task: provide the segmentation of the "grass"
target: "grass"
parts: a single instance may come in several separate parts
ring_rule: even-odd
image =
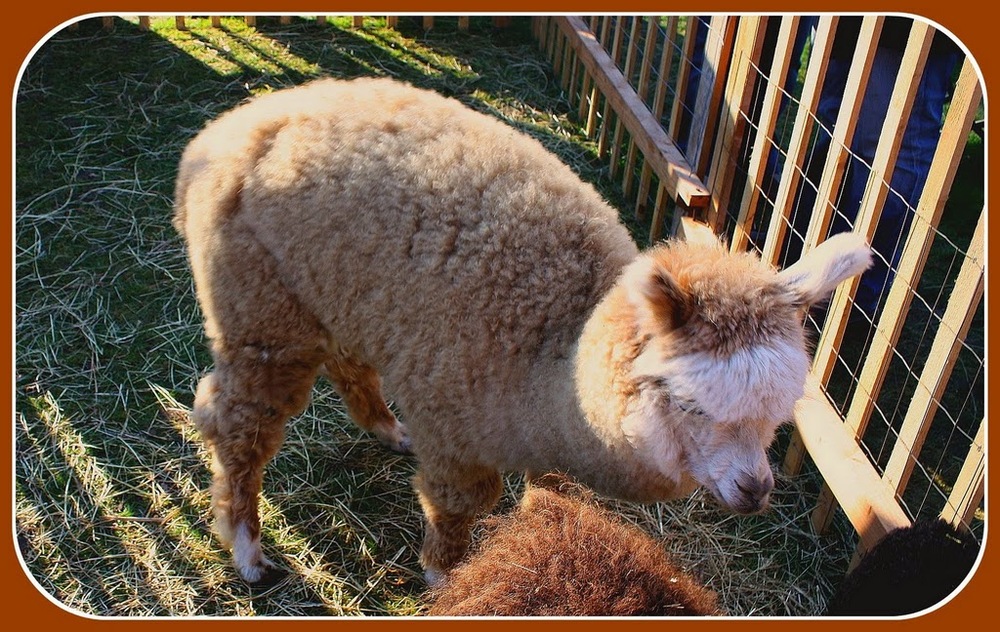
[[[298,18],[290,26],[262,19],[256,29],[226,18],[221,29],[210,29],[207,20],[188,20],[190,31],[177,31],[172,19],[154,19],[151,32],[140,32],[132,21],[117,20],[114,33],[101,32],[98,20],[55,34],[29,62],[18,90],[16,108],[16,527],[20,551],[31,574],[45,590],[70,608],[98,616],[403,616],[420,614],[424,588],[417,557],[422,531],[419,508],[409,485],[415,463],[387,452],[348,421],[337,395],[324,383],[318,384],[310,408],[290,422],[286,444],[267,471],[262,507],[267,554],[291,571],[283,583],[261,592],[241,583],[210,530],[207,458],[187,418],[196,379],[211,366],[182,246],[170,223],[173,180],[180,151],[206,120],[249,97],[320,76],[390,75],[443,92],[537,137],[621,208],[618,192],[532,40],[525,20],[495,31],[488,20],[473,19],[470,33],[458,33],[453,20],[441,18],[430,33],[404,18],[395,32],[374,19],[356,31],[342,18],[322,27]],[[853,546],[853,530],[841,520],[827,537],[813,534],[808,518],[819,485],[814,471],[795,478],[778,477],[773,510],[756,517],[726,515],[703,493],[678,502],[647,505],[607,502],[656,537],[716,592],[731,615],[816,615],[845,569]],[[511,474],[501,508],[513,504],[521,481]]]

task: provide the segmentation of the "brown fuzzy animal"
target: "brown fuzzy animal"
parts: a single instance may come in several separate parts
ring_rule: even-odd
[[[800,320],[804,308],[868,265],[871,253],[858,234],[833,237],[780,275],[751,254],[731,254],[721,245],[667,244],[641,255],[612,207],[534,140],[440,95],[381,78],[349,81],[323,80],[256,99],[211,122],[186,148],[178,170],[175,223],[186,244],[216,368],[198,385],[192,418],[214,457],[213,505],[217,529],[245,580],[261,581],[271,566],[261,551],[258,500],[264,466],[282,444],[285,422],[305,406],[317,374],[326,374],[342,395],[354,420],[392,448],[413,451],[420,462],[415,484],[427,522],[421,562],[432,581],[464,556],[475,516],[493,506],[501,491],[500,471],[565,472],[601,493],[644,502],[681,497],[703,484],[726,506],[742,513],[763,509],[773,482],[765,450],[802,392],[809,361]],[[404,430],[383,402],[382,381],[408,420]]]
[[[715,594],[674,564],[659,543],[637,527],[625,523],[593,504],[587,491],[559,476],[529,486],[517,510],[508,516],[488,522],[489,533],[469,559],[453,569],[441,586],[431,591],[428,616],[686,616],[721,615]]]

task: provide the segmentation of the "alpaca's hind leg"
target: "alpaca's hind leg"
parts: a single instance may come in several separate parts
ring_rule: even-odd
[[[358,426],[374,434],[381,443],[392,450],[404,454],[411,454],[411,442],[405,427],[388,408],[381,392],[381,381],[376,371],[370,366],[360,361],[341,350],[332,354],[323,367],[325,373],[343,399],[349,414]]]
[[[493,468],[455,464],[451,467],[443,467],[439,465],[432,468],[423,467],[413,481],[426,519],[425,534],[420,559],[428,583],[432,585],[442,580],[445,574],[465,555],[471,540],[471,527],[477,516],[493,507],[502,493],[502,482],[499,472]]]
[[[197,390],[192,418],[212,455],[212,500],[216,530],[224,544],[231,548],[235,565],[243,578],[252,583],[273,581],[268,575],[273,566],[262,553],[258,501],[265,466],[278,450],[284,438],[284,428],[289,417],[302,411],[308,402],[310,391],[324,355],[319,349],[286,349],[249,345],[234,349],[225,349],[217,341],[213,349],[216,360],[215,371],[202,379]]]

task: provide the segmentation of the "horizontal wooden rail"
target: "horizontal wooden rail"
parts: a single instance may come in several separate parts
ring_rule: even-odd
[[[689,207],[703,207],[708,203],[709,192],[693,171],[683,155],[657,121],[653,117],[584,22],[579,18],[571,16],[561,16],[554,19],[593,79],[594,84],[603,94],[636,142],[645,158],[671,195]]]

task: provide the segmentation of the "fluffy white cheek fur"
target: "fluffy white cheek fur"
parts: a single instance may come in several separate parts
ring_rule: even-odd
[[[692,353],[662,361],[655,374],[665,379],[672,397],[694,403],[712,419],[727,422],[774,420],[780,423],[789,419],[795,403],[803,394],[809,361],[800,344],[790,340],[777,340],[770,344],[741,350],[726,358],[719,358],[707,353]]]

